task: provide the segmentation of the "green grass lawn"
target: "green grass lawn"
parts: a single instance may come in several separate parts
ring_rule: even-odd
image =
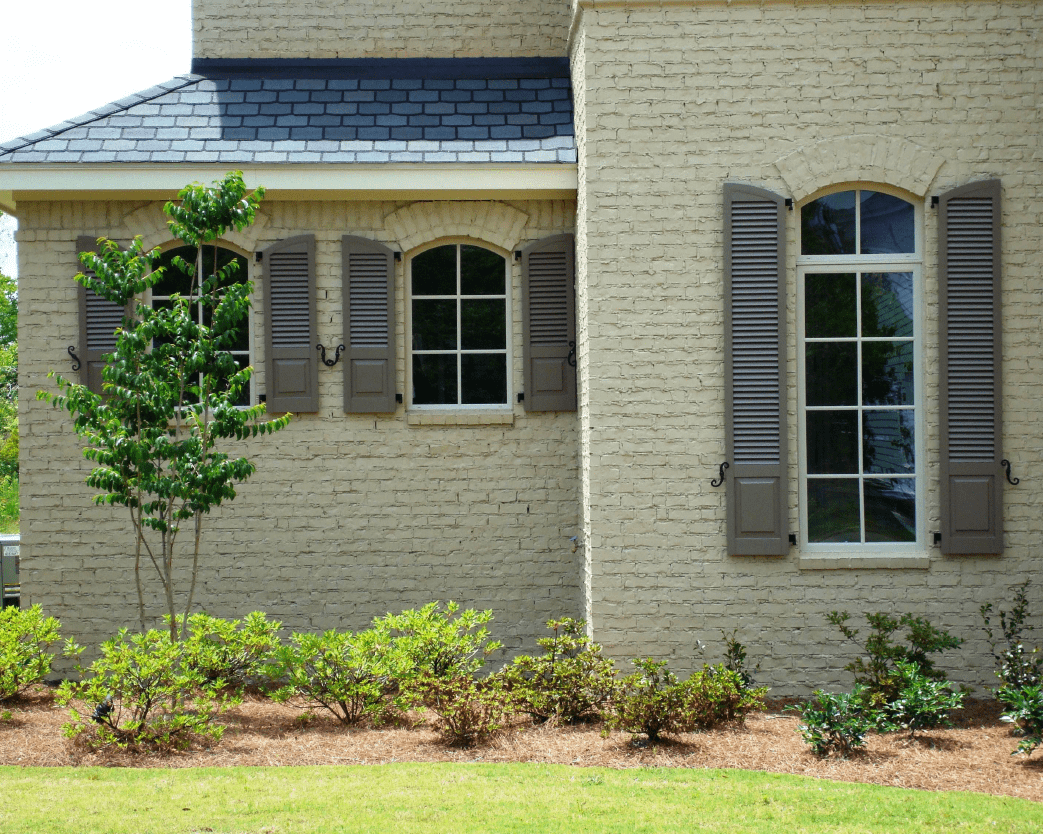
[[[235,832],[265,834],[327,832],[538,832],[542,834],[592,832],[738,832],[745,834],[802,834],[814,832],[890,833],[947,832],[1037,832],[1043,830],[1043,806],[1024,800],[965,793],[936,793],[744,771],[643,768],[624,770],[528,764],[403,764],[378,766],[180,769],[62,768],[0,768],[0,831],[10,834],[120,833]]]

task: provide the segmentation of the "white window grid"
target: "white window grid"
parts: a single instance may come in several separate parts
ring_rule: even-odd
[[[895,190],[880,186],[856,187],[838,187],[832,191],[856,190],[855,203],[859,207],[861,191],[878,191],[898,196],[914,205],[915,252],[906,254],[862,255],[797,255],[797,332],[798,462],[800,547],[810,553],[880,553],[906,555],[923,553],[926,543],[925,495],[926,487],[924,472],[925,447],[923,354],[922,243],[923,212],[922,204]],[[856,292],[858,334],[854,337],[807,338],[805,330],[805,276],[817,273],[853,273],[859,276],[859,287],[862,273],[912,272],[913,298],[913,337],[865,337],[861,335],[862,309],[861,292]],[[912,341],[913,345],[913,376],[914,404],[910,406],[862,405],[862,362],[857,363],[858,406],[806,406],[806,390],[805,345],[809,343],[874,342]],[[915,484],[915,542],[809,542],[808,481],[816,478],[859,479],[859,524],[864,539],[865,521],[864,483],[866,479],[912,479]],[[858,473],[849,475],[826,474],[810,475],[808,471],[807,448],[807,412],[816,411],[858,410]],[[862,412],[868,411],[912,410],[914,414],[914,467],[912,473],[865,473],[861,444],[863,420]],[[856,212],[856,253],[861,247],[861,214]],[[796,214],[798,254],[800,250],[800,208]],[[823,195],[818,194],[804,202],[805,206]]]
[[[511,293],[512,288],[510,258],[495,248],[481,242],[469,240],[442,240],[411,253],[405,281],[407,291],[406,308],[407,330],[406,341],[408,357],[406,364],[407,378],[407,389],[410,393],[410,408],[420,410],[466,410],[479,411],[502,410],[507,411],[512,409],[510,398],[513,385],[512,351],[513,331]],[[413,355],[450,355],[456,357],[457,393],[457,404],[417,404],[412,402],[413,382]],[[461,315],[461,299],[474,300],[505,300],[505,326],[506,340],[504,349],[465,349],[461,347],[463,335]],[[462,355],[505,355],[507,383],[507,403],[471,404],[463,403]],[[457,345],[455,349],[413,349],[413,338],[412,305],[413,300],[426,300],[455,301]],[[462,247],[467,245],[481,247],[504,257],[505,273],[505,293],[499,294],[463,295],[461,284],[461,263]],[[412,294],[412,264],[415,257],[425,251],[445,245],[454,245],[456,258],[455,295]]]

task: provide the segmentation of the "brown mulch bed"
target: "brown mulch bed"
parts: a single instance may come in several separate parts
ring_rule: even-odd
[[[619,768],[644,766],[748,769],[928,790],[963,790],[1043,801],[1043,749],[1028,757],[1010,755],[1017,743],[1010,726],[999,721],[998,704],[990,701],[972,701],[955,715],[955,728],[926,732],[911,741],[903,734],[869,737],[866,751],[847,760],[814,756],[800,738],[794,713],[781,711],[784,702],[773,702],[767,711],[751,715],[744,726],[686,735],[653,745],[622,732],[604,733],[601,724],[572,727],[534,726],[522,721],[498,738],[477,748],[459,749],[446,746],[431,728],[347,729],[320,713],[302,722],[300,709],[251,698],[225,715],[226,733],[218,743],[172,754],[87,753],[63,737],[61,729],[69,714],[54,706],[50,691],[41,688],[13,706],[11,719],[0,724],[0,765],[37,766],[101,765],[164,768],[196,767],[379,764],[398,762],[534,762]]]

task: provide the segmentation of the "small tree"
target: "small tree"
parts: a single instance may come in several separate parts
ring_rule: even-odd
[[[203,515],[236,495],[235,484],[246,480],[256,469],[245,457],[233,458],[217,448],[219,443],[271,433],[287,425],[290,415],[263,422],[264,406],[235,407],[253,368],[238,368],[230,353],[240,321],[248,314],[251,283],[236,278],[237,262],[218,268],[216,256],[211,274],[203,275],[203,250],[232,228],[240,231],[252,223],[264,189],[247,195],[241,172],[232,172],[214,186],[188,185],[164,208],[172,234],[196,251],[195,264],[175,257],[172,265],[190,278],[192,299],[174,295],[169,305],[155,309],[138,301],[118,333],[115,352],[106,358],[101,396],[52,372],[61,394],[40,391],[37,396],[73,414],[75,431],[86,441],[85,456],[96,464],[86,483],[101,492],[94,503],[127,506],[135,533],[134,569],[142,632],[147,630],[141,569],[144,554],[154,567],[163,587],[171,641],[186,635],[199,567]],[[102,237],[98,253],[81,253],[80,261],[90,274],[79,273],[74,279],[107,300],[123,307],[160,281],[162,269],[153,269],[159,251],[144,252],[140,236],[126,249]],[[184,522],[190,522],[193,539],[187,596],[176,583],[175,548]],[[202,304],[202,322],[192,311]]]

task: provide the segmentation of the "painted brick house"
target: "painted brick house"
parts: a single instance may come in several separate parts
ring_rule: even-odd
[[[558,0],[293,4],[196,0],[193,73],[0,148],[0,207],[19,217],[23,589],[80,640],[100,640],[134,618],[126,519],[91,506],[84,461],[67,420],[33,398],[52,368],[68,373],[72,345],[89,383],[108,344],[106,311],[78,293],[76,252],[101,235],[171,248],[160,206],[189,180],[211,181],[234,167],[269,190],[255,226],[225,239],[226,257],[241,257],[255,284],[254,311],[239,354],[256,368],[250,399],[299,415],[286,430],[252,447],[259,472],[209,524],[200,606],[227,617],[262,608],[294,629],[361,628],[375,615],[441,598],[495,610],[498,633],[512,651],[530,648],[549,617],[579,615],[613,656],[667,656],[679,670],[719,657],[720,630],[736,630],[778,694],[848,681],[841,668],[851,655],[824,617],[831,609],[920,613],[968,640],[950,672],[961,683],[988,685],[991,667],[976,610],[1024,579],[1040,580],[1040,446],[1043,187],[1039,110],[1043,95],[1043,9],[1034,2],[753,2]]]

